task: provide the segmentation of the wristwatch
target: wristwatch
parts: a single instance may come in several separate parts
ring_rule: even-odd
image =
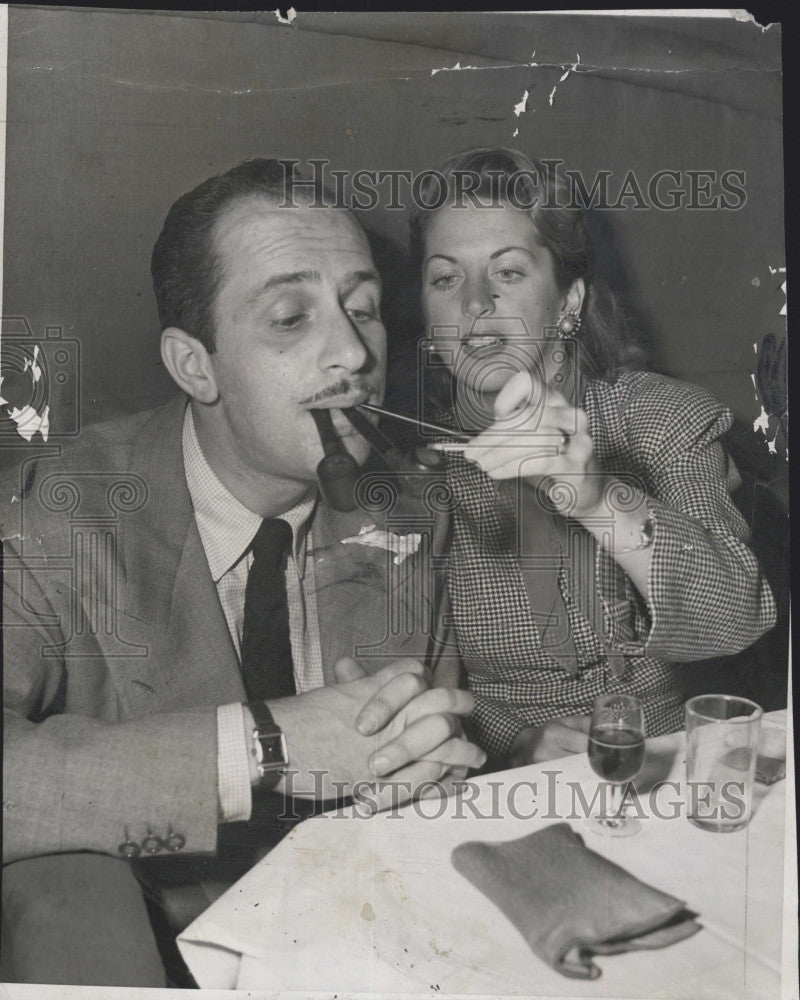
[[[256,724],[252,730],[253,749],[260,781],[257,787],[266,788],[274,787],[289,762],[288,753],[285,737],[281,729],[277,726],[271,713],[263,701],[246,703]]]

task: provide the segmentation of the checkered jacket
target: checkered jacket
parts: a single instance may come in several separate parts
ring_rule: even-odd
[[[459,648],[477,704],[472,721],[476,738],[493,758],[502,759],[521,730],[561,716],[590,713],[594,698],[602,692],[630,692],[644,701],[648,736],[683,728],[683,703],[697,660],[731,654],[748,646],[775,623],[775,602],[748,543],[749,530],[730,499],[740,479],[720,440],[732,423],[732,414],[703,389],[649,372],[624,373],[613,383],[589,381],[583,401],[597,458],[603,470],[646,489],[654,530],[648,601],[644,601],[620,567],[577,522],[569,521],[573,552],[588,554],[585,571],[594,574],[595,614],[588,614],[573,585],[576,562],[558,575],[577,655],[577,673],[573,676],[542,647],[519,563],[513,556],[497,505],[498,485],[456,453],[448,457],[448,478],[454,497],[452,546],[448,558],[448,587]]]

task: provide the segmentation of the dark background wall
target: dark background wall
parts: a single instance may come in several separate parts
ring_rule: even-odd
[[[456,150],[479,144],[517,145],[531,155],[559,158],[589,179],[606,169],[613,201],[630,169],[643,186],[659,170],[690,171],[744,171],[745,204],[737,210],[629,208],[592,213],[609,280],[621,292],[654,368],[705,385],[733,408],[741,423],[739,444],[753,455],[761,477],[783,492],[786,443],[774,415],[763,432],[751,429],[766,399],[768,412],[780,410],[784,385],[780,361],[771,364],[761,345],[767,334],[785,342],[781,267],[784,262],[779,29],[728,20],[667,19],[508,14],[301,14],[292,25],[281,25],[274,14],[177,14],[11,7],[9,11],[8,102],[3,309],[7,344],[25,335],[24,317],[36,338],[57,326],[73,344],[50,388],[52,435],[85,421],[154,405],[172,391],[158,356],[158,326],[149,278],[149,254],[171,201],[203,178],[255,153],[329,158],[334,169],[425,169]],[[364,220],[393,258],[401,255],[407,238],[405,214],[378,208]],[[390,333],[400,339],[413,311],[397,271],[390,283]],[[3,395],[15,387],[14,364],[5,364]],[[765,381],[754,383],[759,353]],[[527,111],[513,114],[527,89]]]

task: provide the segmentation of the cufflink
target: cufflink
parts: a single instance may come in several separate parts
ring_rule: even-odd
[[[168,827],[168,835],[163,841],[163,845],[166,850],[174,853],[179,851],[186,845],[186,840],[184,836],[178,833],[173,833],[171,827]]]
[[[126,840],[118,846],[118,853],[123,857],[129,859],[135,858],[139,856],[141,852],[141,847],[137,842],[130,839],[129,833],[127,828],[125,828],[125,834]]]

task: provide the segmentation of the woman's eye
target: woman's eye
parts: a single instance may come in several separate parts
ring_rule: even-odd
[[[445,290],[453,287],[457,279],[457,276],[452,274],[446,274],[432,279],[431,284],[438,289]]]
[[[368,309],[363,309],[351,308],[347,311],[354,321],[358,323],[363,323],[372,321],[377,318],[375,311]]]
[[[522,276],[522,272],[514,268],[503,268],[494,273],[496,277],[505,282],[512,282]]]

